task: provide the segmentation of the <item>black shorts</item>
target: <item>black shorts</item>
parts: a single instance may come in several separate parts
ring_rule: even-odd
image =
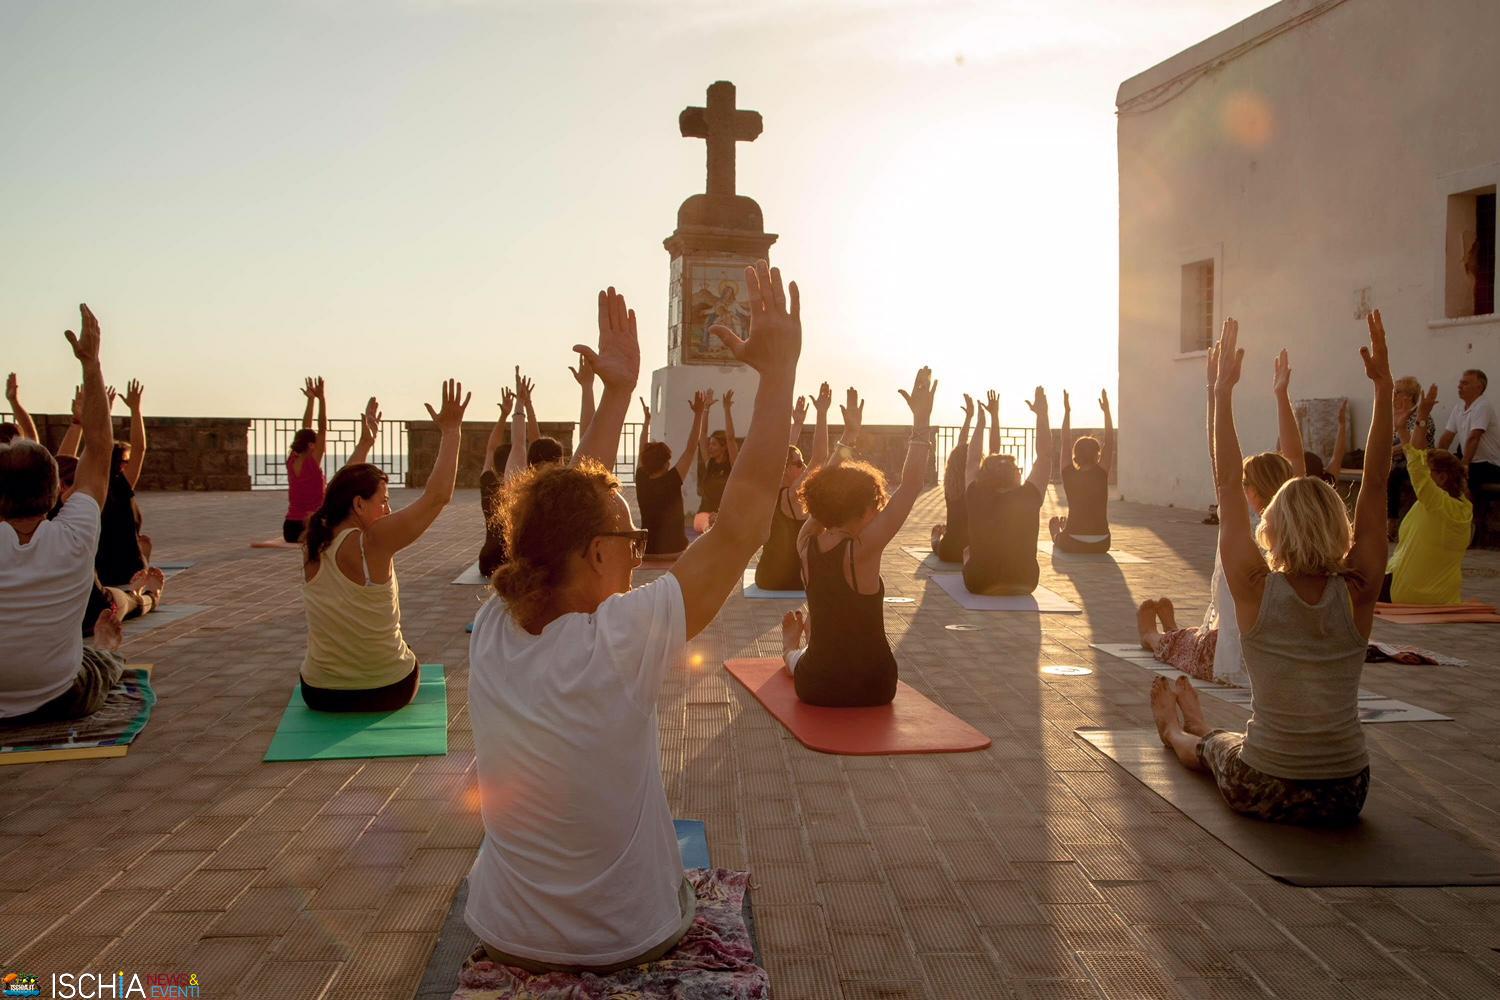
[[[420,666],[416,666],[405,678],[391,684],[371,689],[326,689],[308,685],[305,680],[301,681],[301,693],[304,701],[311,710],[327,712],[383,712],[394,711],[408,705],[415,696],[419,682]]]
[[[283,522],[283,540],[289,543],[296,543],[301,541],[306,529],[305,521],[300,521],[288,519]]]

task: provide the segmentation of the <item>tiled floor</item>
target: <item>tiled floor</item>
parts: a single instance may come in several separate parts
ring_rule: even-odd
[[[716,666],[727,656],[779,653],[778,603],[733,597],[711,629],[691,644],[701,660],[672,674],[660,700],[663,770],[675,815],[706,820],[716,863],[753,869],[758,930],[777,997],[1500,997],[1500,889],[1295,890],[1263,875],[1072,736],[1076,725],[1149,726],[1145,672],[1091,651],[1089,642],[1130,640],[1137,600],[1170,593],[1186,622],[1201,614],[1215,535],[1196,512],[1116,504],[1116,544],[1150,562],[1044,566],[1042,583],[1084,607],[1080,616],[965,613],[925,580],[927,571],[893,545],[884,564],[887,592],[919,598],[914,605],[888,606],[887,623],[907,681],[994,738],[989,751],[943,756],[839,758],[803,750]],[[410,998],[480,836],[467,696],[467,636],[479,589],[448,584],[477,553],[478,497],[466,491],[399,563],[407,636],[423,660],[448,665],[451,751],[446,757],[263,765],[260,760],[295,681],[304,641],[295,553],[245,547],[279,530],[284,497],[267,494],[149,494],[140,498],[161,561],[198,561],[169,584],[169,600],[213,609],[132,639],[129,658],[155,664],[160,705],[127,758],[0,768],[0,958],[4,968],[43,976],[58,971],[195,971],[204,996]],[[1376,637],[1398,637],[1471,659],[1470,668],[1369,666],[1364,686],[1452,715],[1455,722],[1368,726],[1377,794],[1410,796],[1430,818],[1500,847],[1496,733],[1500,723],[1500,629],[1475,625],[1417,629],[1379,625]],[[1472,596],[1500,599],[1500,552],[1471,554],[1466,587]],[[918,545],[942,510],[935,491],[922,499],[901,542]],[[1210,722],[1236,727],[1244,713],[1209,700]],[[1087,664],[1093,674],[1066,678],[1038,672],[1046,664]]]

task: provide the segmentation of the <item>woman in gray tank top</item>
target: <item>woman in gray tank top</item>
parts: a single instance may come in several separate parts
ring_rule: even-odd
[[[1340,497],[1323,481],[1300,475],[1285,482],[1267,504],[1256,541],[1240,480],[1241,453],[1233,418],[1232,397],[1243,359],[1236,322],[1228,318],[1208,360],[1209,383],[1216,397],[1214,460],[1220,519],[1220,556],[1242,633],[1244,661],[1252,682],[1251,717],[1243,734],[1208,728],[1197,695],[1184,676],[1175,685],[1159,677],[1152,684],[1151,701],[1160,736],[1186,767],[1211,771],[1227,804],[1236,811],[1270,821],[1298,824],[1346,823],[1358,817],[1368,791],[1370,772],[1358,711],[1358,686],[1386,558],[1384,489],[1391,462],[1390,449],[1379,447],[1390,434],[1393,386],[1379,311],[1368,316],[1370,344],[1360,352],[1374,395],[1363,481],[1352,527]]]

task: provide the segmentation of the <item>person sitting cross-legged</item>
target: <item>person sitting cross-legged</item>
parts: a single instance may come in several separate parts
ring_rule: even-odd
[[[809,473],[809,466],[796,442],[800,439],[807,409],[806,397],[800,397],[795,407],[786,465],[771,524],[770,535],[760,554],[754,577],[757,586],[768,591],[797,591],[805,589],[798,540],[808,515],[800,496],[800,488]],[[824,382],[814,403],[816,414],[811,467],[816,469],[827,461],[830,449],[827,415],[832,399],[832,389]]]
[[[1069,394],[1065,391],[1063,395],[1064,413],[1061,433],[1063,454],[1071,456],[1071,464],[1063,467],[1060,474],[1064,493],[1068,503],[1068,514],[1048,521],[1055,550],[1074,553],[1107,553],[1111,542],[1107,510],[1109,474],[1114,462],[1115,444],[1111,410],[1106,390],[1101,392],[1099,404],[1103,413],[1104,435],[1103,445],[1093,436],[1084,436],[1071,443],[1071,412]]]
[[[797,285],[783,291],[780,275],[762,262],[748,272],[750,337],[744,341],[722,325],[712,328],[736,359],[759,372],[750,430],[729,476],[717,525],[691,544],[668,571],[644,587],[630,588],[647,541],[610,470],[639,375],[640,355],[634,314],[613,288],[600,293],[598,350],[578,344],[604,386],[596,412],[570,464],[532,468],[505,486],[502,515],[510,559],[494,576],[495,595],[477,613],[470,648],[469,708],[472,715],[484,837],[470,873],[465,918],[493,962],[532,972],[608,973],[661,958],[693,924],[697,900],[685,875],[661,775],[657,704],[668,671],[685,669],[686,641],[708,628],[765,538],[783,469],[801,333]]]
[[[1036,558],[1039,515],[1049,478],[1052,449],[1046,396],[1041,386],[1036,387],[1034,400],[1027,403],[1037,418],[1037,456],[1029,477],[1023,482],[1013,455],[995,453],[980,460],[985,413],[982,409],[968,452],[966,471],[966,500],[969,528],[969,546],[964,556],[963,581],[971,593],[990,595],[1024,595],[1034,592],[1039,582],[1040,568]]]
[[[403,637],[395,555],[420,539],[451,500],[455,485],[463,414],[469,401],[460,384],[450,379],[443,385],[440,411],[426,408],[440,432],[439,450],[422,495],[394,514],[390,508],[387,475],[377,466],[365,463],[346,465],[331,480],[321,503],[309,518],[304,536],[303,601],[307,619],[307,650],[300,672],[301,694],[308,707],[316,711],[343,712],[393,711],[411,702],[420,681],[418,660]]]
[[[734,391],[726,390],[722,399],[725,429],[709,433],[707,415],[718,400],[712,390],[705,390],[706,409],[698,440],[700,461],[697,488],[700,499],[699,509],[694,518],[694,529],[701,533],[711,527],[721,507],[724,488],[738,453],[738,444],[735,432],[733,413]]]
[[[1306,476],[1287,480],[1267,505],[1256,542],[1238,471],[1242,459],[1231,405],[1243,358],[1236,321],[1227,319],[1217,345],[1215,459],[1222,560],[1239,621],[1251,624],[1243,632],[1244,656],[1253,681],[1251,715],[1244,734],[1208,728],[1196,693],[1184,676],[1174,684],[1159,676],[1151,686],[1151,706],[1160,737],[1185,767],[1210,771],[1231,810],[1269,821],[1307,826],[1353,822],[1363,807],[1371,776],[1358,705],[1359,685],[1386,555],[1384,487],[1391,459],[1392,384],[1384,331],[1378,310],[1368,317],[1370,344],[1360,352],[1374,395],[1362,484],[1352,528],[1343,502],[1326,482]]]
[[[650,440],[652,413],[642,399],[643,421],[640,433],[642,442],[637,464],[635,489],[643,527],[648,533],[646,555],[670,558],[687,547],[683,485],[695,459],[694,444],[698,441],[707,417],[708,393],[695,392],[690,404],[693,418],[687,442],[677,462],[673,464],[671,446],[664,442]]]
[[[1474,511],[1462,462],[1445,449],[1431,447],[1427,432],[1433,407],[1437,401],[1437,387],[1434,383],[1415,406],[1415,420],[1408,401],[1396,396],[1395,424],[1404,449],[1405,466],[1418,501],[1400,522],[1397,546],[1390,556],[1380,599],[1407,604],[1456,604],[1462,601],[1463,560],[1473,531]]]
[[[82,305],[80,333],[65,334],[82,369],[81,433],[85,447],[76,470],[74,488],[55,517],[49,518],[60,494],[57,460],[39,443],[22,437],[0,446],[0,634],[5,638],[4,669],[0,671],[0,726],[81,718],[97,712],[120,677],[125,663],[116,653],[84,645],[80,625],[93,587],[102,503],[107,495],[112,443],[111,421],[99,356],[101,336],[98,321],[86,305]]]
[[[946,517],[944,523],[933,525],[931,531],[931,548],[941,561],[961,564],[968,541],[968,524],[964,496],[966,487],[965,476],[970,431],[975,411],[975,402],[967,392],[963,396],[964,419],[958,440],[949,452],[945,465],[942,481]],[[992,441],[998,441],[997,432],[992,434]]]
[[[834,459],[810,474],[799,491],[810,515],[798,538],[808,599],[807,610],[788,612],[783,619],[783,658],[794,679],[798,698],[809,704],[832,707],[876,706],[890,703],[895,695],[899,671],[884,628],[884,585],[880,572],[880,557],[903,526],[922,488],[931,447],[930,416],[936,387],[929,368],[919,370],[910,393],[900,391],[912,412],[912,430],[898,488],[887,499],[883,474],[870,464],[845,460],[862,426],[858,414],[863,410],[851,388],[843,434]]]

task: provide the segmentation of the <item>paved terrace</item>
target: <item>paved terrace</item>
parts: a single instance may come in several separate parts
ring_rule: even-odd
[[[965,613],[924,580],[916,562],[893,546],[883,565],[888,593],[918,597],[916,605],[888,606],[887,623],[907,681],[993,737],[989,751],[958,755],[852,758],[804,750],[717,666],[725,656],[777,654],[781,603],[732,597],[717,622],[691,645],[702,664],[673,672],[660,699],[663,773],[675,815],[706,820],[716,863],[752,869],[759,939],[778,998],[965,997],[1495,997],[1500,989],[1500,889],[1296,890],[1266,877],[1071,735],[1075,726],[1150,727],[1146,672],[1092,652],[1088,642],[1129,640],[1136,600],[1171,593],[1185,622],[1202,612],[1215,535],[1193,511],[1116,504],[1117,544],[1150,560],[1147,565],[1090,564],[1065,573],[1044,565],[1043,583],[1084,607],[1081,616]],[[467,691],[467,636],[477,590],[448,583],[476,556],[480,530],[477,495],[466,491],[400,563],[406,634],[423,660],[448,665],[451,730],[447,757],[273,764],[260,762],[295,679],[304,642],[295,555],[245,546],[280,529],[283,496],[264,494],[146,494],[140,499],[161,559],[198,562],[168,586],[169,601],[213,606],[211,612],[140,635],[125,648],[131,660],[156,663],[157,712],[126,758],[0,768],[0,956],[4,968],[42,975],[59,970],[195,971],[208,1000],[240,993],[284,1000],[411,998],[481,834]],[[1377,623],[1377,636],[1405,638],[1473,660],[1470,669],[1368,666],[1366,686],[1454,716],[1456,722],[1368,726],[1377,794],[1412,796],[1428,814],[1500,847],[1498,630],[1477,625],[1408,630]],[[1500,552],[1471,555],[1467,591],[1494,602],[1500,595]],[[942,508],[938,491],[925,495],[901,541],[917,545]],[[1238,727],[1242,712],[1209,698],[1210,723]],[[1089,664],[1092,676],[1053,677],[1038,673],[1047,664]],[[945,631],[959,621],[983,625],[982,632]]]

